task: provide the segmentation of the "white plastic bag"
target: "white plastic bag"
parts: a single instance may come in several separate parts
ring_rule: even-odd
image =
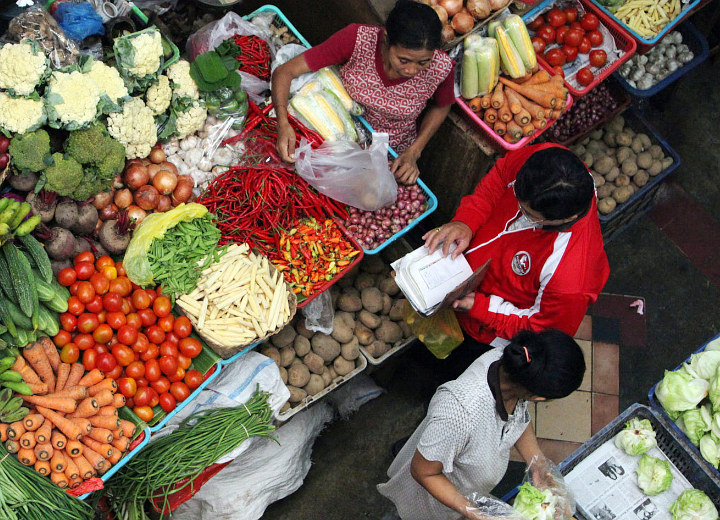
[[[395,202],[397,195],[397,184],[388,164],[388,133],[372,133],[372,144],[366,149],[362,149],[358,143],[351,141],[325,141],[317,149],[313,149],[304,138],[296,150],[296,173],[324,195],[357,208],[367,211],[374,211]]]
[[[333,332],[334,307],[333,309],[332,298],[330,291],[324,291],[316,297],[300,310],[305,317],[305,324],[306,328],[312,331],[320,332],[329,335]]]
[[[269,43],[271,52],[274,53],[274,48],[271,42],[271,33],[268,29],[264,29],[255,24],[245,20],[235,12],[231,11],[221,18],[206,25],[189,37],[186,45],[186,49],[189,60],[193,61],[197,55],[207,52],[214,49],[225,40],[229,39],[236,34],[245,35],[254,35],[264,39]]]

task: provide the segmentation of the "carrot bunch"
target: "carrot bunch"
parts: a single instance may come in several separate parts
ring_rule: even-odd
[[[12,370],[19,372],[35,391],[34,395],[22,397],[31,409],[25,419],[9,424],[0,424],[0,438],[10,453],[16,453],[21,464],[34,467],[39,474],[48,475],[60,488],[77,487],[84,480],[105,472],[120,459],[129,446],[135,430],[135,423],[118,418],[118,409],[126,404],[124,396],[117,392],[117,384],[114,379],[106,378],[97,368],[85,374],[81,363],[68,364],[61,361],[55,346],[49,338],[45,337],[28,345],[17,358]]]
[[[563,84],[563,79],[561,75],[550,76],[546,71],[540,70],[522,82],[509,80],[501,76],[498,83],[491,93],[471,99],[468,104],[472,111],[482,116],[484,122],[509,143],[514,144],[524,137],[532,136],[537,130],[546,127],[549,119],[558,119],[565,110],[567,105],[568,91]]]

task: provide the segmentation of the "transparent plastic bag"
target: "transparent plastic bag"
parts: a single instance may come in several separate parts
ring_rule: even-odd
[[[523,482],[528,482],[539,490],[544,491],[549,490],[555,498],[555,520],[569,520],[574,516],[576,509],[576,504],[570,489],[565,483],[564,478],[558,467],[550,460],[544,456],[535,456],[527,466]]]
[[[196,56],[214,49],[225,40],[232,37],[236,34],[243,35],[254,35],[262,38],[269,43],[271,53],[274,53],[274,47],[270,40],[272,35],[270,31],[255,24],[245,20],[235,12],[231,11],[220,19],[207,24],[188,38],[186,46],[186,50],[190,61],[194,60]]]
[[[404,319],[414,336],[418,338],[437,359],[444,359],[463,342],[464,338],[462,331],[453,310],[449,308],[442,308],[429,317],[423,317],[414,310],[406,300],[404,310]]]
[[[491,520],[495,519],[502,520],[528,520],[507,503],[494,497],[472,492],[470,496],[466,497],[475,507],[466,507],[467,516],[479,520]]]
[[[362,210],[373,211],[393,203],[397,197],[397,184],[388,164],[387,156],[388,150],[388,134],[374,133],[371,145],[366,149],[362,149],[358,143],[351,141],[326,141],[315,149],[303,138],[296,152],[296,173],[324,195]]]
[[[312,331],[320,332],[328,335],[332,333],[333,329],[334,310],[330,291],[324,291],[316,297],[300,310],[305,317],[305,324],[306,328]]]

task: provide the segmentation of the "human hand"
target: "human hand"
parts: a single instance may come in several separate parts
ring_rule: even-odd
[[[417,154],[409,149],[408,149],[397,157],[390,165],[390,169],[397,181],[403,184],[414,184],[419,176],[419,170],[417,166],[417,160],[419,157],[419,153]]]
[[[276,142],[276,148],[282,160],[289,163],[293,163],[297,160],[294,155],[295,149],[296,135],[294,130],[290,124],[287,122],[278,124],[278,136]]]
[[[472,292],[455,301],[452,305],[453,309],[466,312],[469,311],[473,308],[475,301],[475,292]]]
[[[456,248],[451,255],[453,259],[460,255],[469,246],[473,233],[469,226],[459,221],[453,221],[426,233],[422,237],[425,242],[425,246],[429,248],[431,255],[442,243],[444,257],[448,255],[452,243],[456,243]]]

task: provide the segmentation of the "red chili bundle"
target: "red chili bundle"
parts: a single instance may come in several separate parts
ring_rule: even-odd
[[[270,65],[271,61],[271,57],[268,43],[260,37],[253,35],[247,35],[243,36],[236,34],[232,39],[239,48],[239,53],[235,59],[241,63],[238,70],[246,72],[266,81],[270,81],[271,71]]]

